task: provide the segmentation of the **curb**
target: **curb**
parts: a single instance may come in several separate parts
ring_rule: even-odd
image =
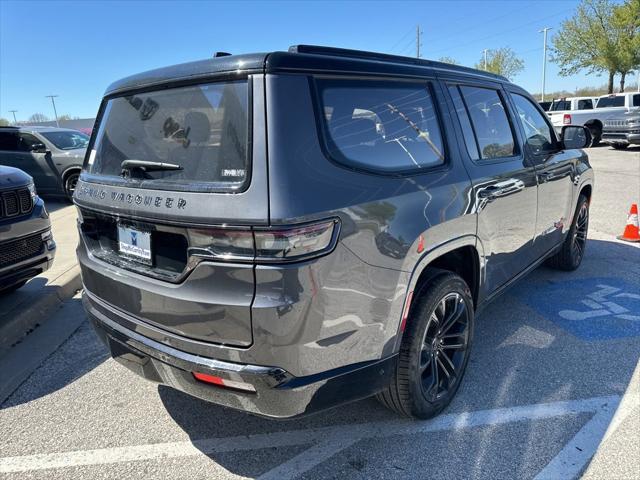
[[[41,325],[50,317],[52,312],[60,307],[64,301],[74,296],[76,292],[82,288],[79,265],[75,265],[55,279],[57,284],[46,287],[47,291],[39,296],[28,306],[19,305],[16,309],[16,314],[11,318],[6,319],[0,327],[0,357],[7,353],[12,346],[19,342],[37,326]]]

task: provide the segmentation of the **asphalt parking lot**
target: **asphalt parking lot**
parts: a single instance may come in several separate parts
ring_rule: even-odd
[[[80,326],[0,407],[0,477],[5,478],[90,479],[109,478],[161,478],[184,479],[211,478],[359,478],[446,478],[537,479],[586,478],[639,479],[640,475],[640,246],[617,241],[614,237],[622,232],[630,204],[640,201],[640,147],[620,152],[604,146],[588,150],[596,176],[586,257],[580,269],[569,274],[541,267],[497,300],[479,317],[469,367],[457,397],[441,416],[426,422],[403,421],[371,398],[299,420],[270,421],[216,406],[142,380],[112,360],[83,317],[79,296],[68,301],[49,322],[77,321]],[[29,348],[29,336],[19,348]]]

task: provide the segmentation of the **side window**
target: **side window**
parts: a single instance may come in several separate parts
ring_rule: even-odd
[[[413,171],[444,164],[444,148],[437,115],[428,84],[370,80],[316,79],[321,105],[319,110],[325,114],[320,116],[327,139],[327,146],[332,158],[351,166],[382,172],[392,172]]]
[[[516,152],[513,134],[504,105],[497,91],[487,88],[464,86],[460,86],[460,90],[467,108],[476,137],[480,153],[481,159],[493,159],[513,156]]]
[[[0,150],[5,151],[18,151],[18,138],[17,133],[4,131],[5,132],[0,132]]]
[[[18,148],[21,151],[31,151],[33,145],[37,144],[41,144],[42,142],[34,136],[30,134],[24,133],[19,133]]]
[[[526,145],[532,153],[537,155],[549,153],[557,150],[555,143],[555,139],[551,128],[546,120],[528,98],[518,94],[511,94],[519,117],[525,133]]]
[[[457,115],[461,125],[466,146],[469,155],[471,159],[476,160],[480,159],[479,155],[478,148],[468,114],[459,92],[458,87],[453,85],[448,88],[453,101]]]
[[[640,94],[636,94],[634,95],[633,96],[633,106],[640,106]]]
[[[578,101],[578,110],[582,110],[593,109],[593,104],[591,99],[583,99]]]

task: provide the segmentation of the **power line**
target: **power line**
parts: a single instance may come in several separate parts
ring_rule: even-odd
[[[413,31],[413,28],[410,28],[410,29],[406,31],[404,35],[388,50],[391,51],[392,51],[396,49],[401,42],[406,39],[409,34]]]
[[[437,50],[433,53],[438,53],[458,48],[475,44],[481,41],[499,36],[510,32],[519,30],[523,27],[551,18],[556,17],[561,14],[569,11],[573,11],[573,9],[566,9],[551,15],[547,16],[519,25],[507,30],[503,30],[477,39],[466,43],[457,44],[450,47],[443,49]]]

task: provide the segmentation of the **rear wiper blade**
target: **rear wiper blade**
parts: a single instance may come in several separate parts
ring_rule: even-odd
[[[149,171],[178,170],[182,170],[184,168],[182,166],[175,164],[159,162],[147,161],[141,160],[130,159],[124,160],[121,164],[121,168],[123,172],[129,170],[138,169],[146,172]]]

